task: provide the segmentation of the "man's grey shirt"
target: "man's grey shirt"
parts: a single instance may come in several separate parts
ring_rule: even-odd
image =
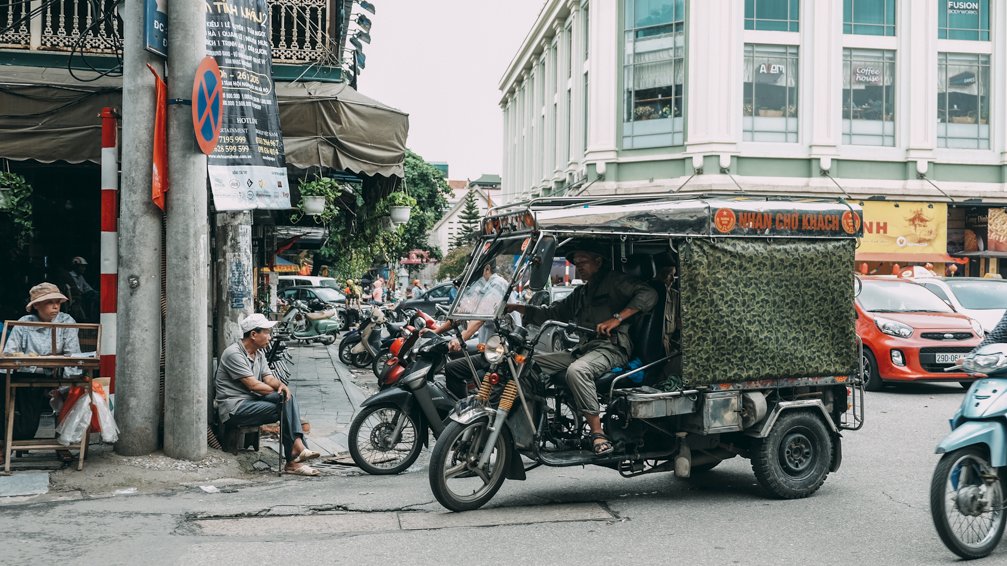
[[[260,399],[260,395],[249,390],[240,380],[250,376],[262,381],[265,376],[272,374],[262,350],[257,351],[254,360],[250,358],[242,343],[238,342],[226,348],[221,354],[215,376],[215,401],[221,423],[225,423],[234,413],[243,401]]]

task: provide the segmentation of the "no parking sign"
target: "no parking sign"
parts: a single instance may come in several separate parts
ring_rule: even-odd
[[[213,57],[207,56],[202,60],[197,69],[192,92],[192,115],[194,128],[198,145],[203,154],[210,155],[217,145],[222,124],[223,108],[223,89],[219,66]]]

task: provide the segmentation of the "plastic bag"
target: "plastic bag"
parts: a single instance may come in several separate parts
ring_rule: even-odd
[[[103,394],[101,386],[96,384],[96,390],[92,392],[92,403],[93,409],[97,416],[99,422],[102,441],[108,443],[115,443],[118,438],[118,429],[113,416],[110,410],[107,398]]]
[[[74,403],[70,410],[57,428],[59,435],[58,442],[65,446],[75,445],[80,443],[90,424],[92,415],[90,399],[86,396],[81,396]]]

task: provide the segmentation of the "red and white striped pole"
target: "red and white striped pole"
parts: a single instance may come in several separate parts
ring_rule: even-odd
[[[101,191],[100,277],[100,322],[102,329],[102,335],[99,364],[100,376],[111,378],[109,394],[113,394],[115,389],[116,326],[118,254],[117,242],[118,194],[119,185],[117,145],[117,125],[116,114],[112,108],[104,107],[102,113]]]

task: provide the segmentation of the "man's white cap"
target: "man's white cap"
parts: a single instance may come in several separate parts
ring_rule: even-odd
[[[88,264],[86,260],[82,257],[81,256],[77,256],[72,259],[72,264],[86,265]]]
[[[277,321],[270,321],[262,313],[253,313],[239,322],[240,328],[243,334],[258,328],[265,329],[271,328],[277,324]]]

